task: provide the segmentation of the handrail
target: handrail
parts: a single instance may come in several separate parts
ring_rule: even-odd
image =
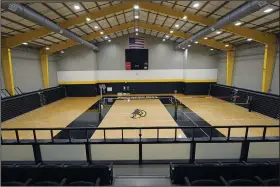
[[[29,130],[108,130],[135,129],[191,129],[210,128],[215,128],[213,129],[219,128],[217,129],[224,128],[232,128],[230,129],[237,128],[265,128],[263,127],[274,128],[279,127],[280,129],[280,125],[278,124],[276,125],[242,125],[232,126],[228,125],[220,126],[157,126],[149,127],[145,126],[141,127],[68,127],[62,128],[64,127],[45,128],[5,128],[0,130],[4,131],[23,130],[31,131]]]
[[[7,101],[20,98],[22,97],[38,94],[40,92],[44,92],[53,90],[57,89],[62,88],[62,86],[59,86],[55,87],[44,89],[31,92],[27,93],[23,93],[18,95],[12,96],[5,98],[4,98],[2,102],[5,101]]]

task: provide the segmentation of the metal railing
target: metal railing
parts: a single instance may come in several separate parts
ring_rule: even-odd
[[[255,141],[279,141],[279,136],[267,136],[267,129],[273,129],[279,132],[280,125],[265,125],[261,126],[257,125],[245,126],[238,125],[240,126],[169,126],[147,127],[113,127],[109,128],[95,127],[88,127],[56,128],[10,128],[2,129],[2,133],[1,140],[3,144],[7,144],[36,143],[62,143],[60,142],[69,143],[107,143],[140,143],[138,142],[147,143],[156,143],[158,142],[163,143],[172,142],[176,143],[197,142],[232,142]],[[103,132],[103,139],[92,139],[88,137],[89,131],[94,131],[94,133],[101,131]],[[138,130],[138,137],[132,138],[124,138],[124,132],[129,130]],[[160,137],[161,130],[174,130],[174,134],[173,138],[168,138]],[[214,129],[226,129],[228,134],[223,137],[219,137],[213,136]],[[143,138],[143,130],[156,130],[156,136],[151,138]],[[19,133],[23,131],[32,131],[33,137],[32,139],[21,139]],[[177,137],[178,134],[178,130],[188,130],[192,133],[190,137],[181,138]],[[81,139],[71,137],[71,132],[75,131],[84,131],[85,138]],[[196,137],[196,130],[200,130],[202,129],[207,129],[209,133],[208,136],[202,137]],[[244,135],[236,137],[237,136],[232,137],[231,133],[233,129],[241,129],[245,130]],[[119,130],[121,131],[121,136],[118,138],[111,138],[107,136],[108,132]],[[253,129],[260,129],[261,128],[263,133],[259,136],[249,136],[249,131]],[[38,136],[38,131],[48,131],[51,139],[43,139]],[[68,136],[67,138],[55,138],[54,131],[67,132]],[[4,132],[10,132],[13,131],[15,135],[16,139],[7,139],[3,138]]]

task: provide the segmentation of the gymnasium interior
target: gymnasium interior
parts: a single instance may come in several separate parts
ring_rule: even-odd
[[[124,0],[120,1],[28,0],[3,0],[1,4],[1,64],[0,68],[1,90],[1,186],[113,186],[117,187],[174,186],[280,186],[280,165],[279,146],[280,141],[279,52],[280,31],[279,24],[279,1],[274,0],[224,1],[168,1]]]

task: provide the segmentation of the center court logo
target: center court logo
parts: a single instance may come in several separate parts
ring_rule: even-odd
[[[146,112],[146,111],[139,109],[135,109],[133,113],[131,113],[131,118],[136,119],[143,117],[145,117],[147,113]]]

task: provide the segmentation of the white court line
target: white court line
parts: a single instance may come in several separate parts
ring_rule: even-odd
[[[180,109],[183,114],[187,116],[190,121],[192,121],[198,128],[198,126],[188,115],[183,112],[184,111]],[[204,132],[207,137],[208,137],[210,136],[206,133],[205,132],[205,131],[200,128],[202,132]]]

